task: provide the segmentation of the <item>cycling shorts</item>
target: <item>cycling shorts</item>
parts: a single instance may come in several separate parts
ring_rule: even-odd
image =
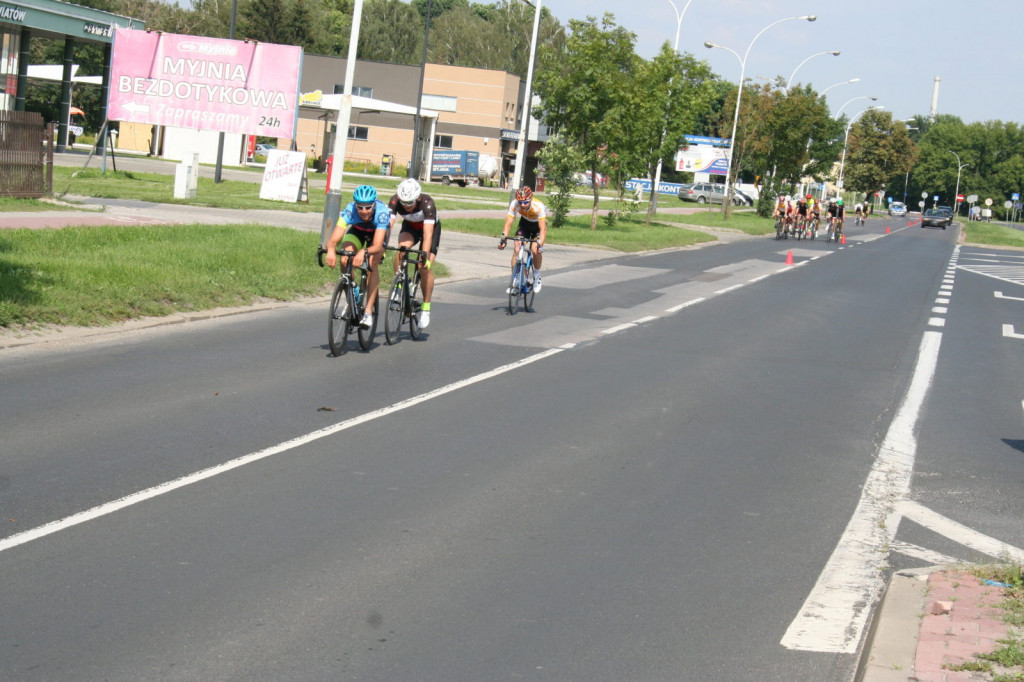
[[[539,236],[540,230],[539,222],[529,221],[524,218],[521,218],[518,224],[516,235],[528,238],[536,238]]]
[[[423,229],[415,227],[407,221],[403,221],[398,240],[399,244],[411,242],[412,247],[415,248],[422,243],[423,237]],[[437,255],[441,237],[441,225],[440,221],[436,221],[434,225],[432,237],[432,243],[429,249],[422,247],[422,250],[429,250],[429,254]]]
[[[341,245],[348,243],[352,244],[355,250],[359,250],[370,247],[373,243],[375,231],[368,231],[359,229],[355,226],[349,226],[348,230],[345,234],[341,241]],[[385,246],[389,241],[390,229],[384,239]]]

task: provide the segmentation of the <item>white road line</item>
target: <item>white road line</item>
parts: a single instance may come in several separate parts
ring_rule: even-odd
[[[566,344],[560,347],[547,350],[517,361],[447,385],[391,405],[315,431],[197,472],[132,494],[122,498],[14,535],[0,540],[0,553],[13,548],[176,490],[273,456],[292,450],[320,439],[417,405],[431,399],[514,370],[572,348],[576,344]]]
[[[666,312],[677,312],[685,308],[699,303],[707,299],[704,297],[700,297],[672,307],[666,309]]]
[[[890,550],[904,555],[913,558],[921,560],[933,565],[939,565],[958,564],[963,562],[957,558],[904,542],[894,541],[890,546]]]
[[[634,322],[629,322],[605,329],[600,331],[601,334],[606,335],[614,334],[624,330],[632,328],[636,326]]]
[[[773,273],[768,273],[748,280],[748,283],[753,283],[761,281],[768,278],[773,275],[771,274]]]
[[[1002,542],[939,514],[911,500],[904,500],[898,505],[901,515],[928,529],[940,534],[969,548],[995,558],[1005,558],[1017,562],[1024,562],[1024,550]]]
[[[657,316],[645,316],[634,321],[634,325],[641,325],[649,322],[658,320],[660,318]]]
[[[997,298],[1007,300],[1024,301],[1024,298],[1009,296],[1004,295],[1001,291],[994,291],[994,297]]]
[[[745,286],[746,283],[741,283],[734,285],[714,292],[715,295],[727,293]]]
[[[929,326],[939,327],[943,327],[945,324],[945,318],[930,318],[928,322]]]
[[[1002,330],[1003,336],[1009,338],[1024,339],[1024,334],[1020,334],[1016,333],[1014,329],[1014,325],[1010,324],[1002,324]]]
[[[842,536],[803,606],[780,642],[785,648],[821,652],[856,653],[871,608],[880,596],[884,585],[880,564],[884,561],[885,551],[894,539],[898,524],[898,504],[909,495],[917,444],[914,432],[923,402],[929,390],[935,371],[943,334],[929,331],[924,333],[912,381],[882,444],[863,488],[861,498]]]
[[[938,314],[944,314],[948,313],[948,308],[943,306],[937,306],[932,308],[931,312]]]

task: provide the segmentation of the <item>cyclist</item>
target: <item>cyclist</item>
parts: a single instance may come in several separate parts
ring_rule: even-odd
[[[391,214],[390,221],[392,227],[400,217],[402,221],[398,241],[399,247],[414,248],[419,244],[422,251],[428,251],[428,257],[420,266],[423,301],[419,315],[419,328],[426,328],[430,321],[431,298],[434,281],[432,266],[436,256],[441,236],[441,222],[437,215],[436,207],[433,198],[423,193],[420,184],[413,178],[407,178],[397,185],[396,193],[390,200],[388,206]],[[400,258],[395,257],[395,272],[398,272]]]
[[[509,206],[503,232],[498,248],[504,250],[510,229],[517,215],[520,217],[515,236],[520,236],[528,239],[537,238],[538,242],[532,246],[534,262],[534,280],[532,284],[534,292],[541,292],[541,270],[543,246],[546,240],[546,208],[543,203],[533,198],[533,191],[529,186],[525,185],[516,190],[515,197]],[[514,263],[521,244],[516,243],[512,261]]]
[[[341,245],[350,244],[350,249],[357,252],[353,259],[353,266],[358,267],[367,261],[371,270],[368,274],[365,313],[359,325],[364,328],[372,327],[375,302],[377,298],[379,275],[377,267],[380,262],[389,235],[390,215],[387,205],[378,199],[376,189],[368,185],[359,185],[353,192],[353,201],[346,206],[339,221],[332,231],[326,249],[326,264],[333,269],[338,258],[335,250],[340,241]],[[340,268],[347,268],[347,256],[340,259]]]
[[[855,206],[855,221],[858,225],[862,223],[864,215],[863,216],[864,211],[862,203],[858,202]]]
[[[843,199],[839,197],[829,204],[828,210],[828,214],[835,226],[834,233],[837,239],[841,233],[845,214],[845,209],[843,205]]]
[[[805,230],[808,216],[808,199],[803,197],[798,197],[796,203],[796,223],[799,236],[802,237]]]
[[[816,233],[818,224],[820,221],[821,202],[815,200],[811,194],[807,194],[809,217],[812,224],[812,232]]]

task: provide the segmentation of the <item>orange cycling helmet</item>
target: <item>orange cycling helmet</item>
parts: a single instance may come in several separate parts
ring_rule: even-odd
[[[529,186],[524,185],[516,191],[515,197],[517,201],[523,202],[532,201],[533,192]]]

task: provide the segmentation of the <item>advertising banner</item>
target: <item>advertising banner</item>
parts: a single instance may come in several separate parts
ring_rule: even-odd
[[[298,47],[116,28],[114,38],[107,117],[113,120],[232,133],[291,138],[294,129],[302,48]]]
[[[728,163],[726,149],[700,144],[692,144],[685,150],[680,150],[676,157],[676,170],[693,172],[697,173],[726,174]]]
[[[292,152],[281,150],[271,150],[268,155],[259,196],[262,199],[292,202],[307,200],[304,194],[306,187],[307,172],[306,157],[303,152]]]

